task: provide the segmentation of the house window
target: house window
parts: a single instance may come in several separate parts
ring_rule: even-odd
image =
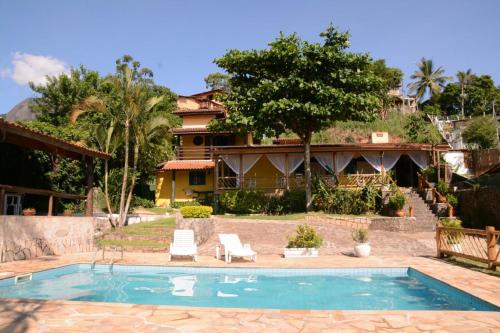
[[[206,175],[205,171],[190,171],[189,174],[189,185],[205,185],[206,183]]]
[[[202,142],[204,141],[202,136],[195,136],[193,139],[193,141],[194,145],[198,146],[204,143]]]

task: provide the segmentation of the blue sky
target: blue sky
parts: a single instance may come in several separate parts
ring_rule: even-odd
[[[490,74],[500,85],[500,45],[497,40],[500,29],[500,0],[471,1],[459,0],[422,0],[418,1],[386,0],[371,1],[351,0],[340,1],[326,0],[277,0],[229,1],[155,0],[134,1],[128,0],[75,0],[17,1],[0,0],[0,114],[8,111],[21,100],[33,95],[27,84],[28,79],[42,81],[44,73],[57,73],[81,64],[105,74],[113,72],[115,60],[124,54],[129,54],[154,71],[156,82],[167,86],[178,94],[191,94],[205,89],[203,79],[208,73],[218,70],[212,60],[232,48],[262,48],[282,31],[286,33],[297,33],[303,38],[317,42],[319,33],[331,22],[342,29],[351,31],[351,50],[368,52],[375,58],[386,58],[388,65],[401,68],[405,73],[405,85],[421,56],[431,58],[451,75],[468,68],[479,74]]]

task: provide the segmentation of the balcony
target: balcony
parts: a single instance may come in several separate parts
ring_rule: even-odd
[[[176,159],[181,160],[209,160],[213,159],[213,151],[212,147],[208,146],[201,147],[175,147],[175,153]]]

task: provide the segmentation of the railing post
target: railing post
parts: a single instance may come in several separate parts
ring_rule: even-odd
[[[495,227],[493,226],[486,226],[486,234],[487,248],[488,262],[488,266],[491,270],[497,268],[495,264],[497,251],[496,250],[496,244]]]
[[[437,256],[438,258],[442,258],[444,257],[442,252],[441,251],[441,234],[442,232],[440,227],[439,224],[436,228],[436,242]]]
[[[52,216],[53,214],[53,197],[54,196],[50,195],[48,201],[48,216]]]

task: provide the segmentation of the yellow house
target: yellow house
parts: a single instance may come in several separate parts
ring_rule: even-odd
[[[175,113],[182,118],[182,127],[173,129],[176,156],[174,160],[163,163],[157,170],[156,195],[156,206],[169,206],[174,201],[185,201],[197,199],[210,199],[215,195],[224,191],[239,189],[255,189],[275,193],[280,193],[286,190],[304,187],[303,145],[295,139],[275,139],[272,144],[261,144],[253,141],[250,135],[242,137],[230,132],[212,133],[206,127],[212,119],[225,117],[224,106],[215,99],[219,91],[215,90],[188,96],[179,96]],[[311,168],[314,175],[322,177],[329,182],[339,181],[342,186],[360,186],[368,181],[377,182],[390,169],[399,186],[417,187],[417,170],[427,167],[432,162],[439,163],[439,153],[450,148],[446,145],[390,143],[387,133],[372,133],[371,143],[353,144],[316,144],[311,146]]]

